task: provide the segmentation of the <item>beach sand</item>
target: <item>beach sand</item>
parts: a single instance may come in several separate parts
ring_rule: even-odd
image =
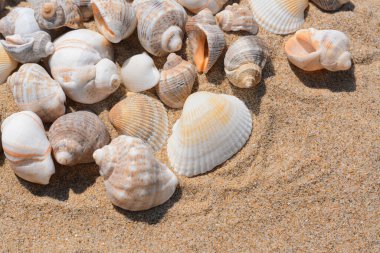
[[[68,252],[79,251],[146,252],[319,252],[380,252],[380,246],[380,31],[380,4],[378,0],[354,0],[335,13],[324,12],[310,4],[303,28],[332,29],[343,31],[350,37],[354,65],[350,71],[332,73],[327,71],[307,73],[289,64],[284,51],[284,43],[290,36],[273,35],[261,28],[259,34],[270,47],[271,59],[263,71],[263,80],[257,89],[238,89],[231,85],[225,77],[223,63],[224,53],[208,75],[200,75],[194,89],[234,95],[243,100],[252,112],[254,123],[252,136],[240,152],[210,173],[193,178],[179,177],[180,184],[172,198],[163,205],[144,212],[130,212],[114,207],[107,198],[102,179],[95,164],[67,167],[56,165],[56,171],[47,187],[33,184],[16,177],[2,153],[0,159],[0,251]],[[121,88],[105,101],[92,105],[83,105],[68,101],[67,112],[88,109],[97,113],[107,126],[113,138],[117,136],[108,119],[108,113],[112,106],[126,96],[125,88]],[[115,46],[116,61],[121,65],[128,57],[143,51],[135,32],[132,37]],[[0,88],[0,111],[2,120],[18,110],[5,83]],[[170,129],[182,111],[168,109]],[[163,162],[169,165],[165,147],[156,156]],[[230,33],[225,35],[228,46],[238,38],[237,34]],[[179,54],[190,61],[189,50],[186,46]],[[154,58],[157,66],[161,69],[166,59]],[[242,5],[248,6],[248,0],[241,0]],[[86,27],[96,29],[91,21]]]

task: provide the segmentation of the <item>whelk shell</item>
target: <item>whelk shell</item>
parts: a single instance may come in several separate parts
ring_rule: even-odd
[[[0,45],[0,84],[3,84],[11,73],[16,69],[18,64],[5,50],[1,44]]]
[[[327,11],[333,11],[337,10],[343,6],[345,4],[349,2],[349,0],[311,0],[311,2],[312,2],[320,8]]]
[[[187,9],[194,13],[197,13],[204,9],[210,9],[214,15],[215,14],[218,13],[228,1],[229,0],[177,0],[178,4],[179,3]]]
[[[4,37],[11,35],[18,34],[29,34],[40,30],[40,29],[35,19],[33,9],[20,7],[16,7],[10,11],[7,15],[0,20],[0,33],[2,33]]]

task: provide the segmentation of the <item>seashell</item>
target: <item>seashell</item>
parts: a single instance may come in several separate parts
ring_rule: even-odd
[[[65,113],[65,104],[66,98],[64,93],[58,82],[57,82],[51,78],[44,68],[37,64],[29,63],[21,66],[18,71],[10,76],[7,81],[9,87],[13,94],[14,99],[20,110],[32,111],[38,115],[43,122],[52,122]]]
[[[0,84],[3,84],[11,73],[17,68],[18,64],[6,51],[0,43]]]
[[[287,34],[292,33],[296,31],[303,25],[304,21],[304,12],[308,5],[308,0],[250,0],[250,6],[256,21],[266,30],[273,33],[278,34]]]
[[[252,120],[251,113],[242,101],[233,96],[222,94],[215,94],[207,92],[196,92],[188,97],[185,103],[182,114],[179,120],[174,124],[172,134],[169,138],[167,146],[168,157],[172,166],[177,173],[188,177],[198,175],[209,171],[221,164],[238,152],[246,143],[252,131]]]
[[[149,55],[144,52],[144,53],[133,56],[125,61],[122,67],[121,72],[121,76],[123,83],[128,90],[134,92],[139,92],[143,91],[148,90],[156,86],[160,79],[160,74],[155,65],[153,59]]]
[[[49,34],[43,31],[38,31],[31,34],[17,34],[9,36],[6,36],[6,40],[2,40],[0,41],[4,48],[9,54],[12,58],[21,63],[33,63],[37,62],[46,57],[50,55],[54,52],[54,46],[52,42]]]
[[[117,90],[120,84],[120,79],[119,72],[115,63],[113,61],[113,50],[111,44],[100,34],[87,29],[81,29],[68,32],[54,41],[55,51],[49,59],[49,64],[53,78],[58,81],[68,97],[77,102],[87,104],[91,104],[96,103],[104,99]]]
[[[263,41],[259,38],[255,36],[246,36],[239,39],[230,46],[226,54],[224,62],[225,70],[227,77],[231,83],[238,87],[243,88],[249,88],[257,85],[261,80],[261,76],[262,70],[266,64],[267,58],[269,54],[267,49]]]
[[[167,113],[163,105],[157,100],[141,94],[135,94],[121,101],[112,108],[109,114],[109,119],[112,124],[120,134],[136,137],[141,139],[151,146],[154,152],[159,150],[163,146],[167,139],[168,135],[168,118]]]
[[[93,0],[92,5],[94,16],[95,22],[98,29],[109,41],[114,43],[118,43],[122,40],[130,36],[136,28],[137,22],[134,11],[131,4],[123,0]]]
[[[10,11],[7,15],[0,20],[0,33],[2,33],[4,37],[11,35],[18,34],[28,34],[33,33],[40,30],[40,29],[34,17],[34,13],[33,9],[20,7],[16,7]]]
[[[285,45],[285,50],[289,60],[292,63],[296,66],[306,71],[314,71],[324,69],[331,71],[336,71],[347,70],[351,68],[351,53],[349,52],[350,44],[349,38],[342,32],[334,30],[317,30],[312,28],[297,31],[295,35],[288,40]]]
[[[48,133],[48,137],[52,146],[55,160],[62,165],[73,165],[85,163],[90,163],[94,161],[92,155],[94,151],[106,145],[110,142],[110,137],[105,126],[98,116],[93,113],[85,111],[79,111],[64,115],[57,119],[50,128]]]
[[[140,139],[128,136],[119,136],[108,145],[95,151],[93,155],[96,162],[100,167],[100,173],[104,178],[104,182],[107,193],[112,203],[117,206],[132,211],[137,211],[146,210],[162,204],[165,202],[174,194],[178,181],[175,175],[162,163],[155,158],[150,147]]]
[[[55,173],[55,168],[54,163],[51,157],[51,146],[46,136],[44,128],[40,118],[34,113],[30,111],[24,111],[13,114],[5,119],[1,126],[2,138],[2,144],[5,155],[16,175],[30,182],[41,184],[48,184],[50,179],[51,175]]]
[[[164,103],[168,106],[174,108],[182,108],[185,101],[187,97],[191,94],[192,88],[197,76],[195,68],[192,64],[184,60],[179,56],[173,53],[168,56],[166,63],[163,68],[161,72],[161,76],[160,83],[156,87],[157,94]]]
[[[136,0],[132,3],[136,13],[138,23],[137,28],[139,41],[146,51],[156,56],[164,56],[170,53],[178,51],[182,48],[184,34],[183,29],[187,20],[187,14],[183,7],[173,0]]]
[[[219,12],[228,1],[229,0],[177,0],[178,4],[179,3],[187,9],[194,13],[197,13],[207,8],[211,10],[213,14],[215,14]]]
[[[349,2],[349,0],[311,0],[315,5],[322,9],[326,11],[334,11],[339,9],[345,4]]]
[[[221,29],[226,32],[233,31],[246,31],[254,35],[258,33],[258,25],[255,20],[250,10],[235,3],[235,4],[227,6],[224,11],[221,12],[216,15],[216,20]]]
[[[217,25],[216,19],[215,18],[212,13],[209,9],[205,9],[201,11],[196,15],[193,15],[195,16],[189,18],[186,24],[185,28],[188,35],[191,36],[193,31],[197,29],[197,27],[196,29],[197,24],[204,24],[213,25]]]

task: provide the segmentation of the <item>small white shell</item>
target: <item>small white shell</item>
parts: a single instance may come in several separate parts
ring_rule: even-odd
[[[349,0],[311,0],[311,2],[312,2],[320,8],[327,11],[333,11],[337,10],[343,6],[345,4],[349,2]]]
[[[40,30],[40,29],[34,17],[34,13],[33,9],[20,7],[16,7],[10,11],[7,15],[0,20],[0,33],[2,33],[4,37],[11,35],[18,34],[28,34],[33,33]]]
[[[215,14],[218,13],[228,1],[229,0],[178,0],[176,1],[189,10],[194,13],[197,13],[204,9],[210,9],[214,15]]]
[[[16,69],[18,64],[5,50],[1,44],[0,45],[0,84],[3,84],[11,73]]]

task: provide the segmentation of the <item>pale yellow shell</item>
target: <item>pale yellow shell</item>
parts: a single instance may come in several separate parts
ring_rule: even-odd
[[[1,44],[0,45],[0,84],[2,84],[6,81],[8,77],[17,67],[18,63],[12,58],[9,55],[5,50]]]

